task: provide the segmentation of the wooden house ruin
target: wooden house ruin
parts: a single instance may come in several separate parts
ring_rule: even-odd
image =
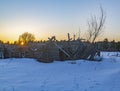
[[[80,40],[70,40],[70,39],[67,41],[57,41],[55,37],[55,36],[52,37],[48,39],[50,40],[44,43],[34,42],[30,42],[25,45],[11,44],[4,44],[4,46],[0,47],[0,58],[24,58],[22,57],[27,58],[34,58],[38,60],[38,61],[45,62],[53,62],[54,60],[58,61],[71,60],[83,59],[94,60],[94,56],[99,53],[98,52],[98,51],[93,44],[85,42],[83,42]]]
[[[42,55],[37,58],[39,60],[37,61],[51,62],[55,60],[61,60],[59,61],[70,60],[85,59],[91,60],[95,60],[95,58],[93,58],[97,55],[100,56],[100,54],[99,50],[97,50],[93,44],[85,42],[80,41],[82,40],[67,41],[62,41],[58,42],[55,37],[54,35],[53,37],[49,38],[49,40],[43,47],[41,51],[42,53],[40,54]]]

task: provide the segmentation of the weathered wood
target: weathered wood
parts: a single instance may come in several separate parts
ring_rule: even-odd
[[[59,48],[57,49],[59,49],[69,57],[71,57],[67,52],[54,42],[55,46]]]

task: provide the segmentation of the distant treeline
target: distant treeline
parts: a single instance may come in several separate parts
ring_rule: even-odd
[[[104,41],[96,42],[95,44],[98,50],[99,49],[101,51],[120,51],[120,41],[116,42],[114,41],[116,40],[110,41],[106,38],[105,37]]]
[[[98,50],[103,51],[120,51],[120,41],[118,41],[116,42],[115,40],[109,41],[106,37],[103,41],[99,41],[94,43],[94,44]],[[15,43],[10,43],[9,41],[5,43],[4,42],[0,40],[0,43],[5,44],[19,45],[19,42],[15,41],[13,42]],[[31,41],[29,42],[36,43],[46,43],[50,40],[42,40],[38,41]],[[58,40],[56,42],[66,42],[69,40],[60,40],[58,41]],[[84,40],[83,40],[82,42],[88,42]],[[70,40],[73,41],[77,41],[75,40]]]

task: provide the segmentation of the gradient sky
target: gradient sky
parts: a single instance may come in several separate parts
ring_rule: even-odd
[[[78,35],[79,28],[80,26],[81,33],[81,37],[85,37],[85,32],[87,29],[87,21],[91,15],[99,15],[100,9],[99,10],[100,6],[101,5],[106,13],[106,17],[107,16],[104,30],[103,34],[100,36],[99,40],[103,40],[104,38],[108,38],[111,40],[115,40],[120,41],[120,15],[120,0],[0,0],[0,40],[7,41],[7,40],[12,41],[18,40],[19,35],[25,32],[29,32],[34,34],[37,40],[42,40],[46,39],[51,36],[55,35],[57,38],[58,39],[65,39],[67,36],[68,31],[72,36],[74,34]]]

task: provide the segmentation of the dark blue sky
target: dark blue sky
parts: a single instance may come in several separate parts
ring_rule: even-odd
[[[88,18],[92,15],[99,15],[100,9],[99,10],[100,5],[101,5],[106,13],[107,18],[106,19],[105,28],[103,33],[100,39],[102,40],[103,39],[107,37],[111,39],[111,40],[115,39],[116,40],[120,40],[120,24],[119,26],[120,14],[119,10],[120,8],[120,1],[118,0],[0,0],[0,39],[3,40],[8,40],[12,41],[17,40],[19,35],[24,32],[30,32],[34,34],[37,38],[37,40],[46,39],[51,36],[54,35],[56,35],[58,39],[65,39],[68,32],[72,34],[78,34],[79,28],[80,27],[82,33],[81,34],[82,37],[85,37],[85,32],[87,29],[87,22]]]

